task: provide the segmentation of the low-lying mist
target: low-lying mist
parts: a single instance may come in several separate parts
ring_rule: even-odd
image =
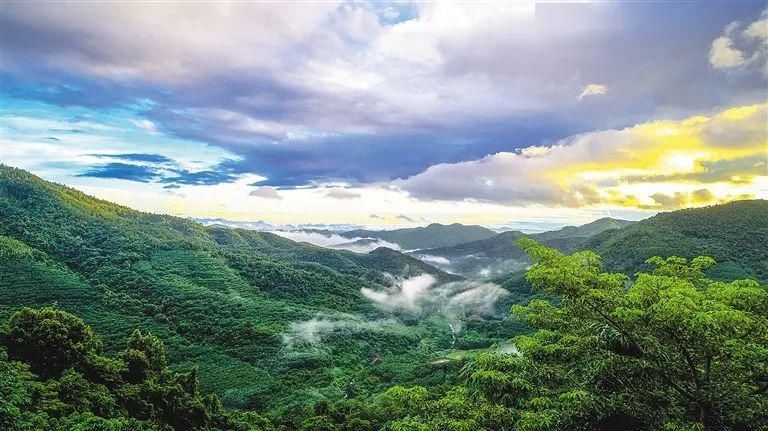
[[[338,234],[314,232],[302,230],[275,230],[270,232],[298,242],[305,242],[328,248],[348,250],[359,253],[367,253],[379,247],[385,247],[397,250],[402,249],[396,244],[376,238],[350,237],[345,237]]]
[[[318,345],[323,343],[326,336],[338,330],[346,330],[354,332],[385,332],[393,330],[402,325],[402,324],[395,319],[382,319],[369,321],[351,316],[344,316],[344,318],[335,317],[316,317],[310,320],[302,322],[294,322],[291,326],[289,331],[282,336],[283,345],[290,349],[304,345]]]
[[[331,334],[337,331],[344,331],[352,333],[392,333],[401,331],[409,324],[434,316],[438,316],[446,320],[455,342],[458,335],[463,330],[463,322],[470,317],[487,318],[495,315],[497,302],[510,293],[493,283],[477,281],[462,281],[440,284],[432,275],[422,274],[417,276],[401,279],[388,276],[392,282],[390,286],[379,289],[361,288],[362,295],[374,303],[379,309],[392,314],[391,318],[384,319],[366,320],[361,317],[352,315],[318,316],[309,320],[293,323],[288,331],[282,337],[283,345],[289,349],[304,347],[312,348],[321,346]]]
[[[362,288],[361,293],[380,308],[395,314],[403,313],[409,315],[420,317],[432,315],[439,315],[445,317],[450,323],[454,333],[458,333],[461,329],[461,324],[464,319],[475,316],[480,317],[491,317],[495,312],[495,305],[497,301],[510,293],[493,283],[477,281],[460,281],[437,285],[434,277],[428,274],[423,274],[398,281],[385,290],[375,290],[368,288]]]
[[[470,255],[451,257],[437,256],[412,252],[411,256],[447,272],[460,275],[467,278],[483,279],[487,279],[500,276],[527,268],[530,264],[528,260],[515,259],[493,258],[480,255]]]

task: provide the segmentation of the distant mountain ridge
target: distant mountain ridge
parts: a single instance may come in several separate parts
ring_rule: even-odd
[[[340,233],[340,235],[349,238],[377,238],[395,244],[406,250],[451,246],[473,241],[490,238],[498,234],[487,228],[476,225],[464,225],[457,223],[447,225],[432,223],[425,227],[406,228],[391,230],[376,230],[356,229]]]
[[[550,231],[528,235],[538,240],[543,241],[557,239],[572,238],[581,237],[585,238],[590,237],[611,229],[619,229],[637,222],[634,221],[604,217],[583,225],[577,226],[566,226],[558,230]]]
[[[657,255],[664,257],[675,255],[690,258],[700,255],[709,255],[719,263],[708,272],[712,277],[727,279],[751,277],[763,282],[768,281],[768,222],[768,200],[744,200],[706,207],[666,212],[638,222],[608,218],[603,218],[581,226],[568,226],[556,231],[527,235],[517,231],[505,232],[490,238],[447,247],[421,250],[412,254],[434,263],[445,270],[452,271],[468,276],[498,276],[523,269],[529,264],[529,259],[521,249],[515,245],[515,240],[522,236],[527,236],[566,253],[582,249],[593,250],[600,254],[607,269],[629,273],[648,269],[644,262],[649,257]],[[446,262],[437,261],[434,257],[445,258]]]
[[[488,238],[464,243],[452,246],[419,250],[410,254],[433,263],[443,269],[471,277],[475,276],[490,277],[522,269],[529,264],[528,256],[514,242],[519,238],[526,235],[552,247],[565,251],[572,251],[577,249],[592,236],[605,231],[631,225],[632,221],[609,218],[602,218],[580,226],[567,226],[558,230],[534,234],[528,234],[518,231],[506,231]],[[435,261],[434,257],[449,259],[448,263]]]
[[[714,258],[718,264],[709,270],[710,276],[727,280],[739,278],[754,278],[764,283],[768,281],[768,200],[742,200],[707,207],[684,209],[662,213],[620,229],[597,234],[584,243],[582,248],[593,250],[600,254],[606,267],[612,270],[630,273],[650,269],[644,262],[650,256],[678,256],[688,258],[704,255]]]

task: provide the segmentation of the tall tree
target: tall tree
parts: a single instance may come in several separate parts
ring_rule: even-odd
[[[727,283],[710,280],[702,272],[715,262],[706,256],[688,260],[676,257],[648,259],[648,263],[657,266],[650,274],[639,274],[633,283],[626,275],[602,272],[598,255],[587,251],[566,255],[527,238],[518,242],[530,255],[535,263],[526,275],[533,287],[556,296],[558,301],[535,300],[526,306],[513,306],[514,314],[540,330],[530,335],[518,336],[513,340],[522,354],[502,357],[488,355],[471,366],[471,381],[485,397],[517,409],[516,430],[589,429],[651,429],[684,430],[763,429],[768,423],[768,290],[753,280],[739,280]]]

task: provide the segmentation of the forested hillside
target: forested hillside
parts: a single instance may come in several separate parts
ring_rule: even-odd
[[[350,391],[365,393],[396,383],[450,381],[459,364],[428,365],[430,360],[452,344],[451,329],[440,315],[417,320],[407,325],[388,320],[392,314],[382,311],[360,293],[362,288],[383,292],[399,280],[426,272],[439,283],[458,279],[420,261],[392,250],[380,249],[365,255],[297,243],[269,233],[202,226],[184,219],[143,213],[93,198],[72,189],[44,181],[22,170],[0,167],[0,315],[5,317],[22,307],[52,305],[80,316],[100,333],[107,352],[117,352],[134,329],[152,332],[166,342],[168,362],[173,369],[188,370],[197,365],[200,371],[202,391],[219,393],[226,405],[267,409],[288,409],[315,399],[338,399]],[[463,333],[488,345],[499,339],[499,328],[481,333],[470,327]],[[288,345],[286,336],[298,340]]]
[[[745,200],[719,205],[661,213],[653,217],[637,222],[604,218],[579,227],[570,226],[560,230],[528,235],[514,231],[505,232],[484,240],[469,242],[450,247],[421,250],[412,254],[434,263],[443,269],[465,275],[479,275],[492,278],[523,269],[530,264],[529,258],[515,243],[515,239],[525,236],[564,252],[570,252],[586,249],[595,251],[602,255],[607,268],[629,274],[650,268],[644,263],[648,256],[678,256],[690,258],[700,255],[710,255],[719,263],[708,270],[709,276],[725,280],[748,277],[755,278],[763,282],[768,281],[768,237],[768,200]]]
[[[513,337],[512,343],[457,357],[466,364],[458,381],[441,380],[418,386],[395,386],[376,394],[360,394],[348,388],[346,396],[335,400],[325,397],[309,400],[307,405],[281,409],[268,420],[255,412],[225,410],[215,395],[203,395],[198,385],[198,372],[176,373],[167,368],[163,341],[150,334],[134,331],[116,356],[103,355],[99,336],[75,316],[53,309],[23,309],[13,315],[7,325],[0,325],[0,424],[7,430],[236,430],[369,431],[380,430],[467,431],[498,430],[543,431],[590,430],[669,431],[764,430],[768,422],[768,289],[751,279],[725,283],[708,280],[702,272],[715,262],[709,257],[656,259],[647,261],[656,268],[631,283],[624,274],[601,272],[599,256],[589,251],[566,255],[527,239],[521,242],[535,263],[526,276],[535,288],[556,300],[539,299],[512,308],[514,314],[540,331]]]
[[[584,244],[583,248],[594,250],[603,257],[606,266],[618,271],[629,272],[647,270],[649,266],[644,263],[648,256],[678,256],[690,258],[700,255],[712,256],[718,263],[709,270],[710,276],[726,280],[747,277],[755,278],[763,282],[768,282],[768,209],[768,200],[745,200],[702,208],[694,208],[662,213],[619,230],[605,232],[596,236]]]
[[[577,226],[567,226],[557,230],[529,235],[533,238],[540,242],[559,239],[580,238],[589,238],[603,232],[615,229],[619,229],[634,223],[634,221],[624,220],[605,217],[583,225]]]

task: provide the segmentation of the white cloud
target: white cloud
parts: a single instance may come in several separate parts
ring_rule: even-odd
[[[454,334],[460,331],[462,320],[470,316],[486,316],[494,313],[494,306],[498,300],[509,294],[506,290],[493,283],[462,281],[437,285],[434,277],[428,274],[424,274],[396,281],[394,285],[385,290],[375,290],[367,288],[362,288],[361,293],[379,307],[389,312],[405,312],[419,316],[436,315],[442,315],[450,321]]]
[[[746,69],[753,66],[761,69],[764,73],[768,74],[768,11],[764,11],[759,19],[747,25],[742,32],[737,31],[744,27],[744,23],[736,21],[725,27],[722,35],[713,41],[709,55],[709,63],[713,68],[723,70]]]
[[[710,64],[717,69],[722,69],[735,68],[744,65],[746,61],[744,55],[744,53],[734,47],[733,40],[726,36],[722,36],[713,41],[709,57]]]
[[[155,124],[151,121],[146,119],[142,119],[138,120],[130,120],[131,123],[137,127],[151,134],[157,134],[157,128]]]
[[[345,200],[343,199],[357,199],[361,197],[360,193],[356,192],[343,188],[333,188],[324,195],[329,198]]]
[[[768,40],[768,18],[765,18],[768,14],[764,13],[762,18],[752,23],[745,29],[743,33],[745,37],[755,39],[761,40],[765,43],[766,40]]]
[[[314,232],[300,229],[298,230],[272,230],[271,232],[289,239],[300,242],[305,242],[328,248],[348,250],[358,253],[367,253],[379,247],[386,247],[395,250],[402,249],[396,244],[379,239],[373,238],[351,237],[347,237],[337,234]]]
[[[585,97],[592,96],[603,95],[607,93],[607,88],[605,85],[597,84],[592,83],[584,87],[581,93],[578,98],[581,100]]]
[[[742,195],[764,195],[760,184],[767,179],[764,165],[756,164],[746,168],[737,164],[719,171],[707,172],[713,162],[768,157],[768,131],[765,127],[768,105],[755,105],[725,110],[710,117],[698,116],[681,121],[661,121],[645,123],[619,130],[596,131],[567,138],[551,146],[513,152],[502,152],[472,161],[432,166],[422,173],[398,182],[401,188],[419,199],[498,202],[508,205],[550,205],[575,207],[600,205],[661,206],[658,199],[651,197],[655,193],[682,193],[684,197],[676,199],[680,204],[703,203],[700,190],[704,187],[713,193],[710,202]]]
[[[314,345],[321,344],[326,336],[336,331],[359,332],[373,332],[377,333],[393,331],[401,329],[402,324],[393,319],[384,319],[369,321],[361,320],[355,316],[345,316],[347,319],[321,318],[317,317],[307,321],[292,323],[289,331],[283,334],[282,340],[284,345],[288,348],[295,348],[302,345]]]
[[[249,196],[253,196],[267,199],[271,199],[282,200],[283,198],[277,191],[274,187],[268,186],[262,186],[256,188],[250,192],[249,191]]]
[[[418,259],[431,264],[448,265],[450,264],[450,260],[444,257],[440,256],[436,256],[424,254],[415,255]]]

